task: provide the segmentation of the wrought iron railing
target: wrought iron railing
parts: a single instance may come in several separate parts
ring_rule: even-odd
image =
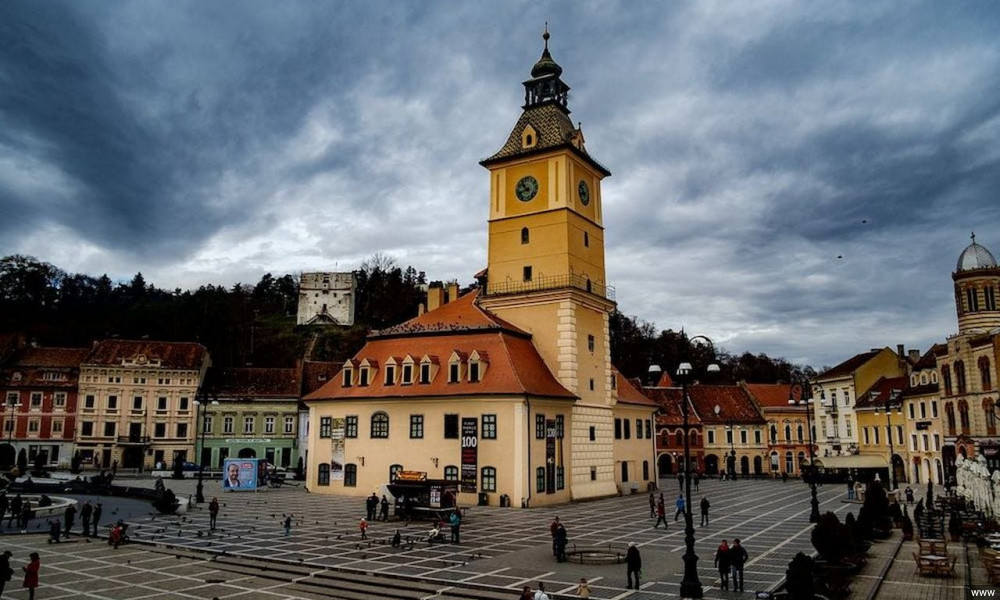
[[[488,283],[487,295],[504,295],[563,288],[572,287],[615,301],[615,287],[599,282],[595,282],[582,275],[570,274],[569,275],[547,276],[538,276],[529,281],[501,281]]]

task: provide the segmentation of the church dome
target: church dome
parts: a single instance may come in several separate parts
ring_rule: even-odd
[[[550,53],[547,45],[550,35],[546,29],[543,38],[545,42],[544,50],[540,59],[533,67],[531,71],[531,77],[536,78],[546,75],[553,75],[557,77],[561,75],[562,71],[562,67],[555,62]]]
[[[990,251],[984,247],[976,243],[973,235],[973,242],[966,248],[962,252],[958,260],[956,270],[960,272],[988,268],[996,268],[997,264],[996,260]]]

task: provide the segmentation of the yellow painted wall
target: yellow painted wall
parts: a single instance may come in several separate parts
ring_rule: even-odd
[[[513,160],[490,167],[491,194],[490,220],[503,218],[558,208],[570,208],[600,226],[602,219],[600,182],[603,176],[567,150],[556,151]],[[533,176],[539,184],[538,193],[528,202],[520,201],[515,194],[517,183],[525,176]],[[585,206],[580,199],[577,187],[581,181],[585,182],[589,190],[589,202]]]
[[[633,405],[617,404],[612,411],[615,419],[627,419],[630,423],[630,439],[616,439],[614,445],[614,458],[615,482],[624,493],[631,493],[634,488],[640,493],[647,491],[648,482],[656,480],[656,462],[654,440],[645,436],[645,423],[648,419],[653,429],[653,409]],[[622,480],[623,471],[620,465],[624,462],[628,463],[628,482]],[[642,438],[637,435],[637,419],[643,423]],[[655,428],[650,432],[655,436]],[[644,462],[646,472],[644,477]]]
[[[860,396],[866,392],[882,377],[890,378],[908,375],[901,367],[898,356],[890,348],[883,348],[878,354],[857,369],[855,376],[855,396]]]

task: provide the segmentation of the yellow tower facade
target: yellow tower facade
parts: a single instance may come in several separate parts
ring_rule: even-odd
[[[532,339],[550,370],[568,390],[577,395],[570,430],[574,439],[570,478],[574,499],[615,494],[614,414],[617,397],[610,357],[609,316],[614,307],[614,290],[606,284],[601,182],[610,172],[587,153],[581,128],[573,125],[567,103],[569,87],[560,79],[562,69],[549,54],[547,31],[544,52],[525,83],[524,110],[501,149],[481,164],[490,171],[490,188],[488,265],[480,305],[532,334]]]

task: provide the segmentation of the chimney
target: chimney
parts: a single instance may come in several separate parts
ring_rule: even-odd
[[[428,289],[427,311],[429,312],[435,310],[444,303],[444,290],[440,283],[432,283]]]
[[[897,344],[897,355],[901,358],[905,357],[905,346],[902,344]]]
[[[915,363],[920,360],[921,354],[919,349],[909,349],[908,352],[908,358]]]
[[[452,302],[458,299],[459,293],[459,286],[457,281],[448,283],[448,302]]]

